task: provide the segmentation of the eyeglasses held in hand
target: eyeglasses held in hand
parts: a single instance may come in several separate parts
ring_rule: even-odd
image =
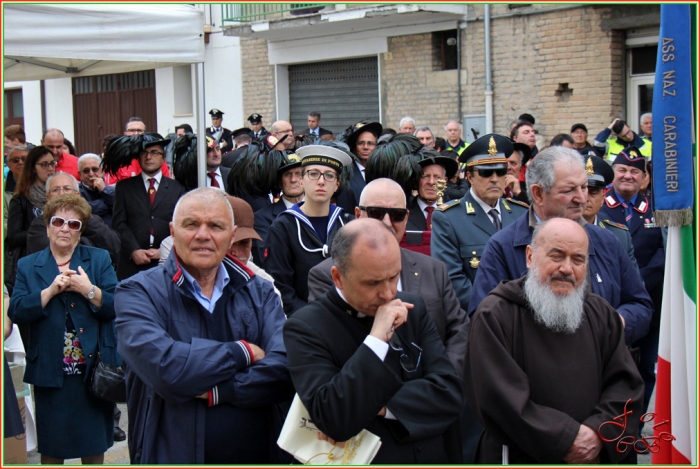
[[[420,362],[422,355],[422,348],[413,342],[407,344],[395,330],[389,343],[389,344],[392,349],[401,353],[400,358],[400,363],[403,369],[408,373],[415,372],[420,364]]]
[[[164,153],[159,151],[153,150],[151,151],[143,151],[141,152],[141,156],[147,155],[156,158],[154,157],[164,156]]]
[[[367,212],[368,217],[380,220],[381,222],[388,213],[389,218],[392,223],[399,223],[405,220],[408,210],[400,208],[390,208],[371,206],[359,206],[360,210]]]
[[[477,171],[480,177],[485,178],[489,178],[493,175],[494,171],[498,177],[505,177],[507,173],[507,169],[503,168],[504,169],[478,169]]]
[[[39,166],[44,170],[48,168],[49,166],[54,167],[57,165],[56,161],[53,161],[49,162],[35,163]]]
[[[55,228],[62,229],[67,223],[69,231],[79,231],[82,227],[82,221],[75,219],[66,219],[57,216],[53,216],[50,220],[50,225]]]
[[[332,171],[321,173],[323,172],[311,170],[313,171],[308,171],[304,173],[311,180],[319,180],[322,174],[326,182],[335,182],[338,177],[337,173]]]

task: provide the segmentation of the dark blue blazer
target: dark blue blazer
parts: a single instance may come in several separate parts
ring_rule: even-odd
[[[616,237],[607,230],[591,224],[586,224],[585,228],[589,238],[589,281],[592,292],[604,298],[625,320],[625,340],[628,346],[647,334],[653,310],[653,305],[640,276],[634,267],[626,251]],[[501,281],[518,279],[527,273],[525,250],[532,240],[532,230],[529,225],[530,210],[519,217],[515,222],[499,231],[488,241],[482,254],[469,305],[469,315],[473,314],[480,303]]]
[[[51,387],[62,387],[64,374],[62,364],[66,315],[70,315],[79,337],[86,359],[85,380],[89,376],[98,351],[98,332],[99,328],[101,359],[108,363],[120,365],[116,352],[116,334],[114,324],[115,313],[113,305],[113,296],[117,280],[108,251],[102,249],[80,245],[76,246],[69,269],[77,271],[80,265],[93,283],[102,290],[102,306],[96,310],[82,294],[75,292],[64,292],[51,298],[45,308],[41,308],[41,291],[52,284],[59,271],[54,258],[48,248],[19,260],[16,283],[10,300],[9,317],[15,324],[30,324],[30,338],[26,353],[27,360],[24,381],[38,386]]]
[[[256,265],[261,266],[263,265],[264,257],[264,247],[271,224],[277,217],[281,213],[287,209],[284,202],[281,197],[277,202],[265,206],[254,213],[254,230],[262,239],[263,241],[253,240],[253,245],[252,254]]]
[[[651,324],[658,325],[660,315],[663,292],[663,284],[665,264],[665,254],[662,231],[659,226],[651,227],[651,222],[654,211],[653,202],[642,194],[638,195],[629,224],[625,222],[625,210],[614,190],[609,190],[605,196],[605,202],[599,215],[606,214],[609,219],[622,225],[628,226],[634,248],[634,254],[645,286],[654,304],[654,316]]]
[[[350,187],[355,197],[355,201],[359,204],[360,196],[366,184],[365,180],[362,175],[361,171],[353,161],[353,176],[350,182]]]

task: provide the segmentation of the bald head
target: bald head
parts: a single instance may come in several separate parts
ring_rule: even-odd
[[[332,256],[335,265],[343,275],[347,275],[353,267],[357,267],[367,257],[352,253],[355,251],[370,252],[378,251],[389,253],[396,251],[396,255],[400,257],[399,247],[392,231],[383,223],[378,220],[367,218],[355,220],[341,228],[334,239],[332,251]]]
[[[270,128],[270,133],[280,140],[287,135],[287,137],[283,143],[275,147],[279,150],[281,145],[282,149],[289,149],[293,148],[294,144],[294,139],[293,128],[291,124],[286,121],[280,120],[273,123]]]
[[[355,213],[356,219],[361,219],[368,218],[369,214],[376,215],[377,210],[371,210],[370,207],[392,209],[406,209],[406,197],[400,185],[391,179],[381,178],[372,181],[366,185],[361,194],[359,205],[369,210],[362,210],[358,207],[355,208]],[[392,214],[388,212],[380,210],[381,220],[394,234],[398,242],[400,242],[404,234],[408,217],[408,213],[406,210],[404,218],[397,222],[395,217],[392,221]]]

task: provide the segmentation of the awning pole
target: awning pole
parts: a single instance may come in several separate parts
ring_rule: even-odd
[[[204,90],[204,63],[200,62],[196,64],[197,70],[196,76],[197,90],[196,100],[197,112],[197,152],[198,156],[197,169],[197,175],[198,187],[206,187],[206,130],[205,113]]]

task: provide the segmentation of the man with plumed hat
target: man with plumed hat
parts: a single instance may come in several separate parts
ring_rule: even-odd
[[[639,192],[647,169],[646,159],[636,147],[632,146],[619,152],[613,163],[614,179],[611,187],[605,194],[605,202],[600,214],[605,213],[613,221],[628,227],[634,248],[634,253],[645,287],[653,302],[654,310],[648,334],[632,345],[640,348],[640,361],[638,368],[645,383],[645,392],[644,409],[647,408],[656,379],[655,372],[655,364],[658,354],[659,325],[663,292],[665,254],[662,230],[654,221],[654,209],[652,199]]]
[[[222,127],[223,112],[215,108],[209,111],[212,121],[212,126],[207,128],[206,135],[212,137],[219,145],[223,152],[227,152],[233,149],[232,132],[228,129]]]
[[[250,144],[251,140],[250,133],[251,129],[245,127],[237,129],[232,132],[232,139],[235,147],[223,152],[222,161],[222,166],[229,168],[231,168],[237,159],[245,152],[245,148]]]
[[[411,175],[417,195],[409,203],[407,207],[410,212],[406,230],[415,231],[432,231],[432,215],[437,208],[438,196],[437,183],[444,180],[446,188],[447,179],[451,178],[457,173],[459,165],[455,159],[443,156],[431,149],[424,148],[419,150],[416,154],[420,158],[417,163],[420,167],[420,172],[416,171]],[[397,178],[401,179],[401,174],[397,174]]]
[[[161,169],[165,159],[165,147],[170,143],[170,139],[164,139],[158,134],[143,133],[141,149],[138,153],[141,174],[118,182],[116,186],[112,227],[121,235],[121,246],[120,257],[117,268],[117,276],[121,281],[141,271],[157,266],[160,254],[158,249],[162,240],[170,234],[169,226],[176,203],[185,192],[184,187],[178,182],[163,175]],[[110,145],[105,154],[105,159],[110,160]],[[131,160],[131,155],[126,155],[125,160]]]
[[[359,203],[360,195],[366,184],[365,179],[365,168],[368,158],[377,145],[377,140],[381,136],[383,128],[381,124],[377,122],[371,122],[363,121],[355,124],[344,131],[341,137],[347,145],[355,157],[353,172],[353,177],[350,183],[350,187],[354,196],[354,200],[341,204],[340,200],[338,203],[349,210],[353,210],[355,206]],[[350,191],[344,191],[349,194]]]
[[[260,139],[265,137],[270,133],[264,128],[262,120],[263,116],[257,113],[253,113],[246,119],[250,124],[250,135],[251,139]]]
[[[606,188],[613,182],[614,174],[612,167],[602,157],[592,156],[586,156],[586,171],[588,178],[588,191],[587,202],[583,214],[583,218],[590,223],[599,226],[604,229],[607,229],[616,236],[628,253],[636,267],[636,260],[634,257],[634,250],[629,230],[626,225],[611,221],[606,213],[600,211],[604,203]]]
[[[305,199],[280,214],[272,223],[265,244],[264,253],[265,269],[275,280],[276,285],[282,294],[282,299],[285,312],[288,316],[306,304],[308,299],[308,273],[311,268],[329,256],[334,237],[337,232],[344,223],[342,215],[343,209],[331,203],[331,199],[341,186],[340,176],[343,168],[352,164],[352,159],[346,152],[328,145],[308,145],[298,149],[297,154],[301,159],[302,177]]]
[[[283,157],[277,170],[277,184],[275,192],[280,191],[280,198],[274,203],[266,206],[255,212],[255,231],[262,237],[260,242],[254,241],[254,245],[253,256],[257,263],[261,262],[263,258],[263,254],[264,244],[272,222],[276,219],[279,214],[286,210],[291,209],[294,204],[303,200],[304,196],[304,189],[302,185],[302,179],[301,158],[296,154],[290,154]]]

